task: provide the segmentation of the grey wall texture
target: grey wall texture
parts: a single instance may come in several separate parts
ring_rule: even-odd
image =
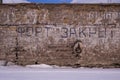
[[[81,67],[79,66],[88,67],[120,67],[120,4],[65,4],[16,4],[2,5],[1,3],[0,8],[0,59],[15,62],[15,63],[20,65],[35,64],[41,64],[41,63],[53,65],[66,66]]]

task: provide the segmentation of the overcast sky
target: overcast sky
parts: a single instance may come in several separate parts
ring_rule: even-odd
[[[24,0],[3,0],[3,3],[28,3],[30,1]]]
[[[108,3],[106,2],[111,1],[113,3],[120,3],[120,0],[3,0],[3,3]]]

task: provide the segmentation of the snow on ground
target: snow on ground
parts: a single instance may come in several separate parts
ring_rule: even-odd
[[[28,65],[25,67],[34,68],[54,68],[52,66],[44,64],[39,64],[41,65]]]
[[[119,68],[111,69],[94,68],[71,68],[61,67],[63,68],[56,66],[52,66],[44,64],[36,65],[28,65],[24,67],[15,65],[13,63],[9,63],[9,65],[7,66],[2,66],[3,61],[1,62],[0,60],[0,80],[120,80],[120,70]]]

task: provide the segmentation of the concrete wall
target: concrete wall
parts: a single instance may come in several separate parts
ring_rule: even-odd
[[[38,64],[42,63],[54,65],[67,66],[72,66],[77,67],[81,66],[96,67],[120,67],[120,4],[108,4],[110,5],[96,4],[91,5],[85,4],[50,4],[18,4],[16,5],[0,5],[0,59],[3,59],[14,62],[21,65],[32,64]]]

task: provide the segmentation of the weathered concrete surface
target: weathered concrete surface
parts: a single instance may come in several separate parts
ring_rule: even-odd
[[[111,4],[107,5],[99,4],[94,5],[82,4],[28,4],[19,4],[15,5],[0,5],[0,59],[4,59],[12,61],[22,65],[31,64],[38,64],[43,63],[64,66],[85,66],[94,67],[92,66],[99,67],[120,67],[120,4]]]

